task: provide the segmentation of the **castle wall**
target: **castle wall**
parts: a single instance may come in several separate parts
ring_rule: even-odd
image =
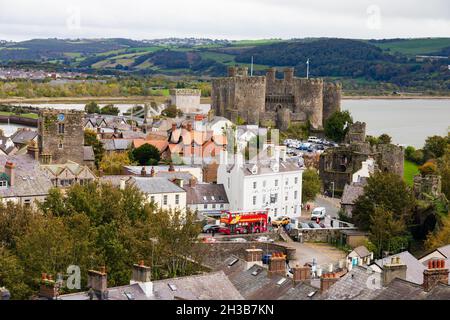
[[[188,113],[196,111],[199,108],[200,104],[201,91],[194,89],[171,89],[170,92],[170,96],[171,104],[177,106],[177,108],[181,110],[185,113]]]
[[[295,112],[300,112],[302,111],[306,113],[313,129],[317,129],[322,128],[323,96],[323,79],[308,79],[296,78],[294,82]]]
[[[341,97],[342,87],[340,83],[336,83],[324,82],[323,91],[323,125],[325,125],[325,122],[334,112],[341,111]]]

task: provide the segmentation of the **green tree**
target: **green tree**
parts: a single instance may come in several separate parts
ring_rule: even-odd
[[[442,191],[448,200],[449,198],[450,200],[450,146],[448,146],[445,153],[442,157],[437,160],[437,171],[440,176],[441,176],[442,186]]]
[[[376,207],[381,207],[389,211],[393,212],[395,220],[402,220],[406,223],[410,222],[412,215],[412,210],[414,206],[414,198],[410,189],[400,176],[392,173],[385,173],[379,172],[368,178],[368,182],[364,189],[364,194],[359,197],[355,202],[355,206],[352,212],[352,220],[357,226],[363,230],[369,230],[370,224],[370,217],[374,212]]]
[[[307,169],[303,172],[302,193],[302,202],[305,203],[309,201],[311,201],[315,199],[317,194],[320,193],[321,185],[320,177],[315,169]]]
[[[104,174],[109,175],[117,175],[122,173],[123,171],[123,167],[131,164],[132,162],[130,160],[128,153],[110,153],[105,155],[104,155],[99,165],[99,167],[103,172]]]
[[[138,162],[139,165],[156,165],[160,161],[161,157],[159,150],[154,146],[146,143],[141,146],[137,148],[132,150],[131,154],[134,161]]]
[[[378,140],[381,145],[382,144],[390,144],[392,142],[392,138],[387,134],[383,134],[378,137]]]
[[[450,212],[442,219],[441,223],[435,231],[428,234],[427,238],[425,242],[425,247],[430,250],[432,250],[442,246],[448,245],[450,242]]]
[[[31,288],[24,282],[26,275],[25,271],[21,262],[17,257],[4,247],[0,246],[0,287],[5,287],[10,291],[11,295],[11,299],[20,300],[26,300],[31,296],[32,292]]]
[[[369,238],[370,242],[374,244],[376,248],[376,256],[382,257],[382,251],[397,252],[402,248],[406,248],[408,243],[408,238],[405,223],[403,219],[395,219],[393,212],[377,206],[370,215],[370,219]]]
[[[333,113],[325,123],[324,131],[326,137],[334,141],[339,142],[343,141],[348,130],[348,125],[353,123],[353,119],[349,111],[338,111]]]
[[[169,118],[175,118],[183,115],[183,112],[174,105],[169,105],[168,107],[161,112],[161,116],[162,115]]]
[[[96,132],[92,130],[88,129],[87,128],[84,132],[84,145],[87,146],[92,146],[94,152],[95,158],[95,165],[98,167],[105,153],[105,150],[101,141],[98,140]]]
[[[114,106],[115,105],[109,104],[101,108],[100,113],[103,114],[108,115],[112,115],[116,116],[118,115],[120,111],[119,108]]]
[[[85,112],[89,114],[100,113],[100,108],[96,102],[92,101],[85,105]]]
[[[445,153],[447,146],[449,142],[449,138],[435,135],[427,138],[424,146],[423,151],[424,151],[426,160],[435,158],[439,158],[443,156]]]

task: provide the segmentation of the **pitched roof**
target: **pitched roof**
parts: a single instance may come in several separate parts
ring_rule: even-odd
[[[185,193],[185,190],[180,187],[174,183],[165,178],[153,177],[135,177],[130,178],[129,183],[134,185],[138,188],[143,192],[149,194],[172,193]]]
[[[227,203],[229,202],[223,185],[221,184],[196,184],[193,186],[186,185],[183,187],[186,191],[187,195],[187,204],[206,204]]]
[[[370,300],[377,296],[381,291],[382,289],[376,286],[381,283],[381,274],[373,271],[371,269],[359,266],[357,266],[342,277],[324,293],[326,300]]]
[[[368,249],[364,246],[359,246],[354,249],[354,250],[358,255],[358,256],[362,257],[366,257],[371,255],[371,254]]]
[[[410,253],[407,251],[405,251],[400,253],[393,255],[385,257],[386,258],[376,260],[374,263],[375,264],[382,269],[384,264],[389,264],[393,257],[400,257],[400,261],[405,264],[406,264],[407,268],[406,275],[406,280],[407,280],[413,283],[419,284],[423,284],[423,272],[427,267],[423,264]]]
[[[395,278],[380,292],[378,296],[373,299],[378,300],[417,300],[425,298],[425,293],[421,285],[416,284],[399,278]]]
[[[27,144],[32,140],[38,135],[37,131],[28,129],[19,129],[10,137],[15,144]]]
[[[102,139],[101,141],[103,144],[104,149],[107,151],[123,151],[128,149],[131,147],[132,141],[131,139]]]

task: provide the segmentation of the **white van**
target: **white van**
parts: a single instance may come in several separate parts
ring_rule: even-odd
[[[323,207],[318,207],[314,209],[313,210],[311,214],[311,220],[316,220],[317,218],[322,219],[324,219],[326,215],[326,209]]]
[[[313,143],[319,143],[320,141],[320,139],[314,136],[310,136],[308,139],[308,142]]]

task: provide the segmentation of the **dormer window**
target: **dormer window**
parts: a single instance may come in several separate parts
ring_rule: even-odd
[[[0,180],[0,189],[4,189],[8,187],[8,181],[6,180]]]

